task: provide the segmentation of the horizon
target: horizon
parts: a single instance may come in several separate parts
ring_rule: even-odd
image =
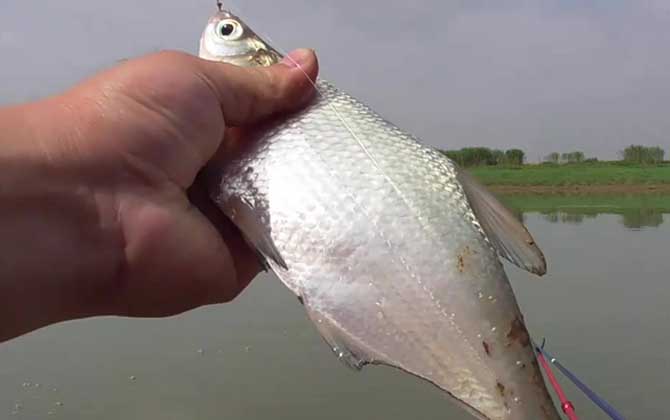
[[[668,155],[666,150],[658,145],[650,145],[632,144],[617,152],[617,156],[613,158],[602,158],[598,156],[585,154],[582,150],[554,151],[548,153],[537,160],[530,160],[525,150],[513,147],[509,148],[503,147],[489,148],[491,147],[472,145],[456,149],[448,148],[450,149],[438,148],[438,150],[445,153],[450,152],[460,152],[464,149],[486,149],[490,152],[505,152],[513,150],[521,150],[524,154],[524,164],[543,163],[556,160],[556,163],[588,163],[587,161],[594,159],[600,162],[614,162],[625,161],[625,155],[626,149],[634,147],[640,147],[648,149],[655,148],[660,148],[667,159],[663,159],[660,163],[666,163],[670,162],[670,155]],[[576,153],[582,153],[582,162],[568,162],[568,155]],[[558,156],[557,160],[550,157],[554,154]]]
[[[548,0],[529,3],[521,0],[456,2],[426,1],[419,4],[373,0],[361,4],[352,0],[322,0],[318,5],[306,0],[285,0],[279,10],[271,0],[237,1],[225,2],[260,34],[273,34],[269,41],[284,51],[302,46],[315,48],[322,63],[322,76],[372,106],[379,113],[434,147],[449,149],[477,146],[525,150],[529,160],[536,161],[551,153],[578,150],[601,159],[616,159],[620,150],[633,143],[670,149],[670,119],[665,115],[670,107],[670,57],[666,52],[670,37],[670,4],[660,0],[637,2],[630,0]],[[165,49],[176,49],[196,53],[199,34],[216,7],[214,0],[183,1],[163,0],[159,6],[127,0],[96,3],[80,0],[45,3],[5,0],[0,6],[0,53],[4,57],[1,68],[0,105],[33,100],[59,92],[122,59]]]

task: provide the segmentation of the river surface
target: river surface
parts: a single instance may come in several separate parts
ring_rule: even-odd
[[[434,387],[387,367],[369,367],[358,373],[348,370],[333,356],[309,322],[296,298],[273,277],[266,275],[258,278],[235,303],[198,310],[175,318],[160,320],[91,319],[53,326],[0,346],[0,419],[183,420],[370,419],[469,419]],[[505,198],[524,220],[547,255],[550,273],[540,280],[508,265],[508,272],[534,338],[547,337],[549,350],[630,419],[669,419],[670,362],[670,196],[617,196],[514,196]],[[563,381],[582,419],[606,419],[573,388]]]

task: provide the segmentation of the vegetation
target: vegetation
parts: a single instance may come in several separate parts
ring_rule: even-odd
[[[482,147],[463,148],[459,150],[448,150],[443,152],[462,167],[470,168],[470,172],[481,180],[484,184],[504,186],[546,186],[553,187],[597,185],[643,185],[670,184],[670,162],[663,162],[665,154],[663,148],[635,145],[631,145],[620,152],[621,161],[600,161],[596,158],[587,158],[582,151],[554,152],[547,155],[540,164],[525,164],[525,152],[520,149],[499,150]]]
[[[636,194],[622,195],[600,194],[576,195],[544,194],[517,194],[513,195],[502,195],[501,199],[518,214],[539,213],[549,222],[556,222],[577,224],[601,214],[617,214],[622,216],[621,222],[629,228],[657,227],[663,223],[664,215],[670,213],[670,195],[664,194]]]
[[[665,151],[659,147],[649,147],[638,145],[630,145],[622,151],[620,153],[621,158],[624,162],[640,164],[657,164],[663,162]]]
[[[463,148],[459,150],[451,150],[443,151],[448,157],[463,167],[482,166],[498,166],[523,165],[525,158],[525,151],[518,149],[511,149],[504,151],[495,149],[491,149],[483,147],[476,147],[472,148]]]
[[[557,152],[553,152],[551,153],[545,157],[544,161],[548,163],[558,164],[560,163],[561,155],[561,154]]]
[[[506,151],[484,147],[470,147],[457,150],[442,150],[443,153],[463,167],[482,166],[519,166],[525,163],[526,154],[523,150],[514,148]],[[632,164],[659,164],[663,162],[665,152],[660,146],[652,146],[632,145],[619,152],[621,162]],[[552,152],[543,159],[544,164],[569,164],[592,163],[598,162],[597,157],[586,158],[582,151],[560,152]]]
[[[584,194],[580,195],[570,194],[516,194],[506,195],[502,194],[499,198],[508,206],[524,213],[542,213],[561,212],[587,214],[616,213],[643,208],[653,208],[658,209],[664,213],[670,213],[670,195],[664,194],[626,194],[622,195],[602,194]]]
[[[557,165],[526,165],[518,167],[498,167],[482,166],[470,168],[470,172],[486,185],[516,186],[563,186],[586,185],[625,185],[658,184],[670,183],[670,164],[646,165],[632,165],[615,162],[594,162],[590,163]]]
[[[554,152],[545,157],[545,162],[557,164],[562,163],[581,163],[585,160],[585,156],[583,152],[579,151],[575,151],[566,153],[559,154],[558,152]]]

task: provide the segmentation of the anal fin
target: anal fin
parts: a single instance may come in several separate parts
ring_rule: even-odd
[[[307,313],[322,337],[340,361],[353,370],[360,371],[365,365],[373,362],[374,358],[368,354],[361,348],[353,343],[351,339],[344,334],[341,329],[325,316],[310,308],[306,304]]]

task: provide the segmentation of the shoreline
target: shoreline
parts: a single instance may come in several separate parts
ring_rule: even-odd
[[[612,184],[572,185],[557,186],[545,185],[501,185],[491,184],[485,186],[494,193],[503,194],[576,194],[637,194],[670,193],[670,183],[665,184]]]

